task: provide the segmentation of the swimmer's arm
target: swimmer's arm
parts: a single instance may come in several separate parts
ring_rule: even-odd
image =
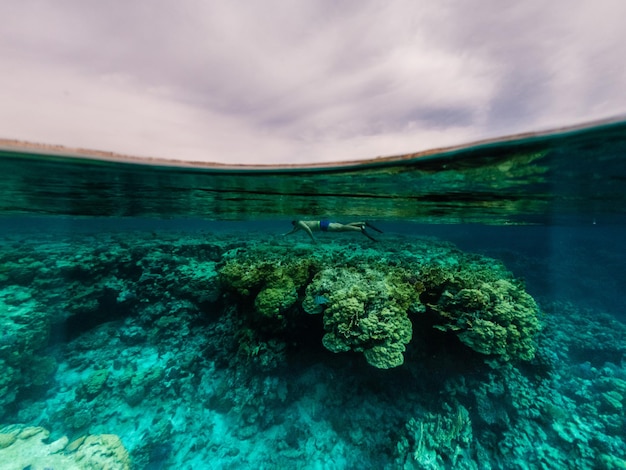
[[[316,240],[311,230],[305,223],[301,222],[299,222],[298,225],[301,229],[305,230],[314,243]]]
[[[296,225],[295,224],[291,231],[290,231],[286,233],[282,235],[285,236],[286,236],[296,232],[300,230],[300,229],[301,228]]]

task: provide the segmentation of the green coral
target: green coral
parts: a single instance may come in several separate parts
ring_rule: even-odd
[[[352,351],[363,352],[368,363],[379,368],[392,368],[403,364],[405,347],[410,342],[412,335],[412,325],[407,313],[419,303],[419,291],[408,281],[412,278],[409,272],[401,268],[391,268],[375,265],[356,268],[331,268],[323,270],[315,277],[307,289],[302,308],[312,313],[313,305],[323,306],[323,319],[325,334],[322,341],[326,348],[334,352]],[[323,304],[316,303],[316,298],[326,299]]]
[[[441,330],[455,332],[463,344],[482,354],[498,356],[505,360],[517,359],[528,360],[533,358],[536,350],[535,337],[539,330],[538,307],[534,300],[524,289],[522,284],[514,280],[501,264],[487,265],[488,260],[472,258],[471,262],[459,265],[453,269],[448,269],[438,266],[424,269],[427,305],[440,316],[440,321],[434,327]]]
[[[287,326],[297,324],[297,315],[303,313],[320,315],[324,330],[322,344],[332,352],[362,352],[368,363],[379,368],[392,368],[403,364],[405,348],[412,338],[413,328],[412,319],[446,332],[453,332],[463,344],[482,354],[498,356],[503,359],[531,359],[535,352],[534,338],[539,329],[537,305],[501,263],[489,258],[465,254],[449,246],[437,247],[431,252],[410,246],[417,250],[415,255],[407,249],[390,251],[357,251],[345,249],[290,251],[289,247],[252,245],[225,254],[225,263],[219,271],[220,285],[241,304],[246,324],[250,327],[272,333],[287,331]]]
[[[283,252],[281,257],[269,252],[254,252],[233,257],[219,270],[220,281],[222,286],[241,297],[253,300],[254,309],[260,318],[283,320],[284,313],[292,308],[298,300],[298,292],[303,290],[317,268],[317,262],[311,258],[291,258]]]
[[[286,279],[283,285],[279,287],[269,287],[262,290],[257,296],[254,303],[255,308],[259,314],[265,317],[281,319],[283,313],[292,307],[298,299],[298,295],[294,284],[290,279]]]

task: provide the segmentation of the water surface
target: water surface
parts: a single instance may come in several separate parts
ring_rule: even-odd
[[[171,217],[216,220],[250,220],[299,216],[354,217],[435,223],[542,223],[581,218],[621,218],[625,212],[624,180],[626,173],[626,123],[618,122],[573,131],[470,146],[414,157],[408,156],[366,163],[323,167],[248,170],[211,169],[129,164],[0,150],[0,168],[4,176],[0,184],[0,214],[38,214],[72,216]]]

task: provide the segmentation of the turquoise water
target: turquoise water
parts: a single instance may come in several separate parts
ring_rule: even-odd
[[[0,469],[135,468],[143,469],[255,468],[351,469],[626,468],[626,315],[623,294],[626,290],[624,235],[626,224],[626,123],[615,123],[564,133],[472,146],[416,158],[341,167],[235,171],[164,167],[75,159],[9,150],[0,155]],[[368,238],[357,231],[286,234],[293,220],[369,221]]]

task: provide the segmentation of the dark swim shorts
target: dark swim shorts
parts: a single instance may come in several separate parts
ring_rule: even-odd
[[[330,222],[329,220],[321,220],[320,223],[320,230],[327,233]]]

